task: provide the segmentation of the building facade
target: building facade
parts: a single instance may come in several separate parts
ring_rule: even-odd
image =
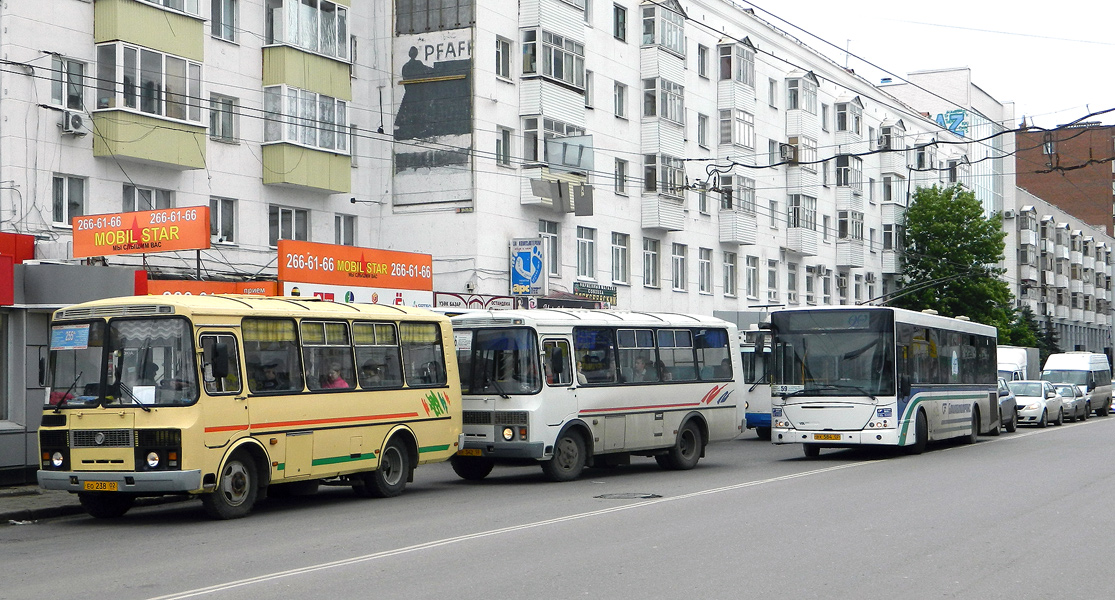
[[[1034,128],[1025,129],[1017,134],[1018,146],[1016,179],[1018,186],[1077,216],[1086,223],[1103,227],[1109,235],[1113,234],[1113,207],[1115,203],[1115,171],[1112,160],[1115,155],[1115,126],[1106,126],[1095,123],[1080,123],[1047,131]]]

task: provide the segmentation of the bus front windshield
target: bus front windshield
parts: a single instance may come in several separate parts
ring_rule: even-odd
[[[771,320],[774,333],[775,383],[780,385],[780,394],[800,396],[893,396],[895,392],[895,344],[892,321],[886,311],[830,311],[814,313],[802,311],[782,314]]]
[[[52,327],[50,358],[50,384],[49,405],[55,408],[98,406],[102,405],[179,406],[192,403],[197,399],[198,389],[190,324],[181,318],[163,319],[116,319],[107,324],[103,322],[56,324]]]
[[[461,378],[462,392],[466,394],[495,394],[504,396],[537,393],[541,388],[539,352],[536,336],[533,330],[523,327],[510,328],[487,328],[456,331],[458,364]]]

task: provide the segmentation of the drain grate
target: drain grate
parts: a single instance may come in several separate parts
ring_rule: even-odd
[[[635,499],[650,499],[661,498],[661,495],[650,493],[614,493],[612,494],[605,494],[596,496],[593,498],[602,499],[632,500]]]

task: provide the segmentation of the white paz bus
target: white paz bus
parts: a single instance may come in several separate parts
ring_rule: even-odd
[[[802,443],[807,457],[817,457],[821,448],[866,445],[902,446],[912,453],[921,453],[928,441],[959,437],[974,442],[978,433],[998,434],[1000,428],[996,379],[996,328],[964,320],[885,307],[850,306],[780,310],[771,314],[774,383],[772,387],[772,439],[775,444]]]
[[[742,431],[743,406],[736,391],[735,376],[741,369],[736,327],[723,320],[693,315],[587,310],[544,309],[472,312],[452,318],[462,388],[464,439],[451,464],[458,475],[469,480],[486,478],[495,464],[540,464],[546,476],[555,481],[575,480],[586,466],[627,464],[631,455],[653,456],[664,469],[690,469],[702,458],[707,443],[735,438]]]

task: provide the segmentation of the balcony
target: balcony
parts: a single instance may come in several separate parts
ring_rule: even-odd
[[[900,274],[902,271],[902,255],[899,251],[893,250],[884,250],[881,257],[882,263],[882,270],[883,274]]]
[[[1040,277],[1038,267],[1031,265],[1019,265],[1018,275],[1020,280],[1038,282]]]
[[[1026,230],[1019,231],[1018,238],[1018,245],[1037,246],[1038,239],[1036,231],[1026,229]]]
[[[1096,266],[1096,262],[1095,257],[1091,256],[1084,256],[1083,259],[1083,266],[1085,270],[1094,270]]]
[[[797,253],[803,256],[816,256],[818,252],[819,232],[813,229],[801,227],[788,227],[787,230],[785,248],[789,251]]]
[[[329,193],[349,193],[351,189],[351,160],[349,156],[287,143],[271,143],[263,146],[263,183],[269,185],[278,185]]]
[[[722,209],[719,213],[719,241],[722,243],[751,245],[756,243],[757,231],[757,221],[755,213],[732,209]]]
[[[126,110],[102,110],[93,113],[94,130],[99,134],[93,137],[93,155],[182,170],[201,169],[205,167],[207,127],[176,121],[172,121]]]
[[[1068,275],[1061,273],[1063,274],[1056,274],[1054,278],[1054,286],[1057,288],[1067,289],[1069,286],[1069,279]]]
[[[678,198],[651,193],[642,195],[641,206],[641,227],[645,229],[655,229],[669,231],[680,231],[684,229],[685,216],[684,211],[684,200]]]
[[[201,62],[204,58],[203,48],[205,40],[205,21],[199,16],[194,16],[170,10],[165,10],[152,5],[132,0],[96,0],[94,7],[94,43],[122,41]]]
[[[284,84],[342,100],[352,101],[352,81],[350,64],[344,61],[308,52],[289,46],[279,46],[263,47],[263,86],[267,86]]]
[[[1062,319],[1068,319],[1070,315],[1070,308],[1066,305],[1056,305],[1055,310],[1054,317]]]
[[[1069,289],[1070,293],[1077,294],[1083,293],[1083,281],[1079,279],[1071,279],[1069,282]]]
[[[860,268],[864,267],[865,251],[865,242],[861,239],[847,238],[837,239],[837,256],[836,263],[838,268]]]
[[[1084,310],[1080,308],[1071,308],[1069,319],[1075,322],[1082,322],[1084,319]]]

